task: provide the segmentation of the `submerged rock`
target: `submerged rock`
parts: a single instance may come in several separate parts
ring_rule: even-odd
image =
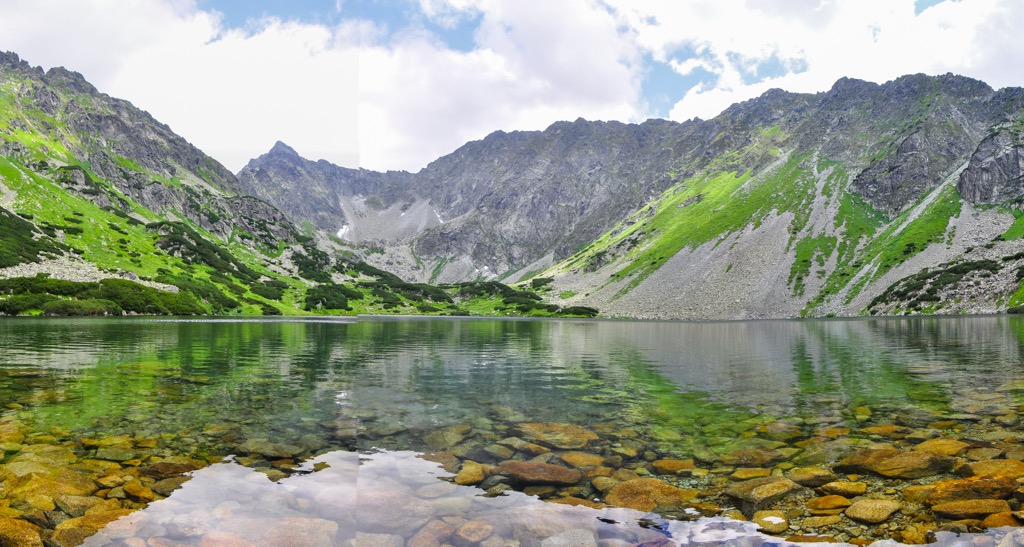
[[[973,499],[969,500],[959,500],[935,505],[931,508],[934,513],[939,516],[955,520],[966,519],[976,519],[983,518],[989,515],[999,513],[1007,513],[1012,510],[1006,500],[999,499]]]
[[[800,489],[800,485],[787,478],[772,476],[774,477],[759,478],[737,483],[726,489],[725,494],[740,501],[742,512],[750,517],[755,512],[783,498],[793,492]]]
[[[516,481],[528,484],[545,484],[570,485],[578,483],[582,478],[582,473],[578,470],[556,465],[530,461],[507,461],[501,463],[494,469],[494,473],[507,476]]]
[[[613,486],[606,495],[606,501],[611,505],[643,511],[677,511],[684,504],[694,499],[698,492],[694,490],[685,490],[668,484],[660,480],[651,478],[641,478],[621,482]]]
[[[586,446],[599,438],[593,431],[574,424],[548,422],[546,423],[523,423],[518,426],[522,434],[527,440],[562,449],[578,449]]]
[[[990,477],[1003,476],[1016,479],[1024,476],[1024,462],[1018,460],[1006,459],[997,459],[994,460],[971,462],[960,467],[956,472],[962,476],[975,476]]]
[[[974,477],[965,479],[941,481],[930,485],[932,491],[923,499],[924,504],[931,506],[953,501],[972,499],[1002,499],[1009,498],[1018,488],[1017,482],[1012,478],[1001,476],[993,477]]]
[[[44,545],[40,534],[42,528],[23,520],[4,517],[0,517],[0,545],[24,547],[41,547]]]
[[[899,502],[891,500],[863,499],[854,503],[845,510],[845,515],[851,519],[861,522],[872,524],[880,523],[889,519],[892,514],[900,510],[902,506]]]
[[[804,467],[790,470],[786,475],[786,477],[802,486],[809,487],[818,487],[836,480],[836,475],[830,471],[817,467]]]
[[[838,471],[848,473],[860,473],[869,472],[889,478],[912,479],[927,477],[949,471],[956,462],[954,458],[940,454],[924,451],[906,451],[895,449],[865,449],[857,452],[845,458],[833,467]]]

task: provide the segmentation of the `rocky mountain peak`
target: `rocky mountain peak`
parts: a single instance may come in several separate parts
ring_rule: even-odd
[[[277,141],[268,152],[267,155],[271,156],[293,158],[299,158],[301,157],[293,148],[281,141]]]
[[[97,89],[85,79],[83,75],[77,72],[69,70],[63,67],[54,67],[45,72],[45,81],[50,85],[54,87],[68,89],[77,92],[90,95],[95,95],[99,93]]]

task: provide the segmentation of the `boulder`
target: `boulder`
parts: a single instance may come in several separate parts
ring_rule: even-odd
[[[817,467],[803,467],[790,470],[786,475],[786,477],[802,486],[809,487],[818,487],[836,480],[837,476],[830,471]]]
[[[762,509],[802,487],[788,478],[772,476],[770,477],[754,479],[733,484],[725,490],[725,494],[739,501],[741,505],[741,510],[749,517],[755,512]]]
[[[845,510],[845,515],[849,518],[857,521],[871,524],[875,524],[883,522],[889,519],[891,515],[902,508],[901,503],[891,500],[862,499],[854,503]]]
[[[668,511],[677,510],[684,504],[694,499],[697,495],[697,490],[684,490],[653,478],[641,478],[621,482],[613,486],[606,495],[606,501],[610,504],[615,506],[624,507],[646,512],[651,511]]]
[[[1006,500],[998,499],[973,499],[969,500],[961,500],[943,503],[932,506],[932,511],[937,515],[946,518],[955,520],[968,519],[981,519],[993,514],[1008,512],[1012,511]]]
[[[834,470],[845,473],[861,473],[870,472],[887,478],[914,479],[932,476],[949,471],[956,462],[955,458],[948,456],[925,451],[906,451],[894,449],[865,449],[856,452],[845,458],[834,466]]]
[[[494,470],[495,474],[507,476],[520,483],[533,484],[543,484],[570,485],[578,483],[582,478],[582,473],[577,470],[557,465],[531,461],[519,461],[511,460],[499,464]]]
[[[574,424],[549,422],[545,423],[522,423],[518,427],[523,437],[530,441],[544,445],[562,449],[577,449],[585,447],[599,438],[594,432]]]
[[[1008,459],[994,459],[996,460],[977,461],[968,463],[962,466],[957,470],[957,474],[968,477],[972,476],[991,477],[1002,476],[1015,479],[1024,477],[1024,462],[1018,460]]]
[[[965,452],[972,445],[955,439],[945,438],[928,439],[912,448],[915,450],[931,452],[941,454],[948,456],[957,456]]]
[[[940,481],[932,484],[932,490],[925,498],[923,503],[930,506],[956,501],[972,499],[1002,499],[1009,498],[1018,488],[1017,482],[1011,478],[1003,476],[993,477],[973,477],[966,479]]]

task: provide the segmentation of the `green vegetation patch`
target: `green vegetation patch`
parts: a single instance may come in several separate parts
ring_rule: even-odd
[[[58,257],[71,249],[65,245],[51,239],[38,232],[32,224],[6,209],[0,208],[0,268],[9,267],[24,263],[38,262],[42,257]]]
[[[203,309],[190,294],[162,291],[127,280],[117,279],[105,279],[98,282],[77,282],[51,279],[45,276],[0,279],[0,295],[8,295],[0,301],[0,312],[10,316],[37,311],[50,315],[104,315],[126,313],[158,315],[193,315],[205,313]]]
[[[958,286],[965,276],[974,274],[982,278],[989,277],[1002,269],[1004,265],[992,260],[979,260],[975,261],[963,261],[945,265],[937,270],[925,270],[894,283],[872,301],[866,309],[870,312],[881,305],[896,304],[907,311],[930,311],[939,305],[942,300],[940,293],[951,287]]]

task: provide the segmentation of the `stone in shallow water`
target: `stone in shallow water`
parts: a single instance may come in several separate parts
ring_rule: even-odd
[[[153,478],[158,480],[176,476],[196,470],[194,465],[165,462],[159,462],[154,464],[149,465],[138,468],[135,473],[140,476]]]
[[[778,450],[770,449],[740,449],[722,455],[719,459],[719,463],[730,466],[755,467],[763,467],[773,463],[779,462],[785,458],[784,454]]]
[[[771,470],[766,468],[740,468],[735,471],[729,476],[730,480],[737,481],[742,481],[757,478],[767,477],[771,475]]]
[[[578,449],[586,446],[598,438],[594,432],[574,424],[549,422],[545,423],[520,423],[518,427],[524,438],[530,441],[563,449]]]
[[[756,523],[762,530],[768,533],[778,534],[787,530],[790,525],[784,511],[757,511],[752,517],[752,522]]]
[[[901,503],[891,500],[886,500],[864,499],[856,502],[845,510],[845,515],[851,519],[862,522],[873,524],[881,523],[890,518],[892,514],[901,509]]]
[[[96,459],[120,462],[125,462],[139,458],[140,453],[134,449],[130,444],[123,446],[112,446],[99,448],[96,452]]]
[[[842,521],[842,517],[838,515],[831,515],[827,516],[814,516],[805,518],[801,523],[804,528],[821,528],[835,525]]]
[[[962,466],[957,470],[957,474],[964,476],[980,476],[985,477],[1004,476],[1016,479],[1024,476],[1024,463],[1018,460],[1004,459],[995,460],[971,462]]]
[[[1006,526],[1020,526],[1020,520],[1016,518],[1012,512],[1002,512],[989,515],[982,520],[982,525],[988,528],[994,528]]]
[[[471,431],[473,427],[465,425],[454,426],[431,432],[424,437],[424,442],[431,450],[436,451],[446,450],[460,443],[465,439],[465,435]]]
[[[295,445],[272,443],[265,439],[250,439],[238,446],[241,451],[251,455],[258,454],[270,459],[290,458],[301,453],[303,449]]]
[[[940,454],[922,451],[904,451],[896,449],[865,449],[856,452],[835,465],[834,470],[846,473],[860,473],[869,472],[889,478],[912,479],[921,478],[935,475],[948,471],[956,461],[954,458]]]
[[[656,460],[652,463],[652,467],[655,473],[666,475],[673,475],[677,474],[681,471],[687,471],[693,468],[695,464],[694,459],[662,459],[660,460]]]
[[[488,476],[489,467],[469,460],[464,462],[455,479],[455,483],[461,485],[473,485],[481,483]]]
[[[556,465],[530,461],[507,461],[501,463],[494,469],[494,473],[507,476],[519,482],[530,484],[555,484],[568,485],[575,484],[582,479],[582,475],[578,470]]]
[[[817,467],[803,467],[790,470],[786,475],[786,477],[802,486],[809,487],[817,487],[836,480],[836,475],[830,471]]]
[[[994,513],[1010,512],[1011,508],[1005,500],[999,499],[973,499],[971,500],[961,500],[934,505],[931,510],[941,517],[957,520],[962,519],[972,519],[983,518]]]
[[[822,493],[833,494],[848,497],[853,497],[865,494],[867,490],[866,483],[855,481],[832,481],[821,486]]]
[[[86,511],[103,501],[101,498],[93,496],[63,495],[55,498],[54,501],[57,507],[72,517],[80,517],[84,515]]]
[[[158,481],[151,485],[150,488],[158,494],[167,497],[190,479],[186,476],[179,476],[177,477],[172,477]]]
[[[24,499],[34,494],[40,494],[51,498],[62,495],[90,495],[98,489],[93,481],[73,471],[63,471],[50,476],[43,476],[36,474],[32,474],[15,481],[9,481],[6,485],[8,489],[7,497],[14,499]]]
[[[912,449],[917,450],[931,452],[941,454],[948,456],[956,456],[966,451],[972,445],[955,439],[943,438],[937,438],[925,441],[917,445]]]
[[[0,545],[4,545],[32,547],[43,547],[43,542],[40,535],[41,529],[37,526],[22,520],[4,517],[0,517]]]
[[[781,441],[788,441],[803,436],[803,432],[799,426],[782,422],[772,422],[756,426],[755,431],[761,436],[772,440]]]
[[[641,478],[625,481],[614,485],[607,493],[606,500],[610,505],[629,508],[641,511],[667,511],[678,510],[680,506],[694,499],[697,494],[697,490],[685,490],[668,484],[660,480],[651,478]]]
[[[536,444],[525,441],[517,437],[510,437],[498,441],[497,444],[509,447],[528,456],[536,456],[550,452],[550,449]]]
[[[463,547],[469,547],[480,543],[485,540],[493,534],[494,530],[493,526],[487,522],[482,520],[470,520],[457,528],[451,540],[456,546]]]
[[[408,547],[437,547],[446,542],[455,532],[455,527],[441,520],[432,520],[420,529],[408,542]]]
[[[561,459],[572,467],[579,468],[587,468],[601,466],[604,462],[604,457],[598,455],[582,452],[573,451],[562,454]]]
[[[974,477],[966,479],[950,480],[933,483],[931,491],[924,499],[924,504],[931,506],[952,501],[971,499],[1004,499],[1010,497],[1018,488],[1017,482],[1013,479],[1008,477],[997,476],[995,477]]]
[[[84,516],[75,518],[69,519],[57,525],[56,530],[84,529],[95,532],[112,522],[134,512],[128,508],[108,511],[87,512]]]
[[[967,459],[974,461],[980,461],[998,459],[1003,453],[1003,451],[997,448],[975,448],[967,451],[966,455]]]
[[[871,435],[876,435],[889,438],[902,439],[914,431],[911,428],[892,424],[887,424],[863,428],[862,427],[861,432]]]
[[[847,438],[842,438],[831,441],[828,441],[807,445],[802,452],[793,457],[791,461],[796,465],[807,466],[821,465],[840,460],[858,447],[863,444],[863,440]]]
[[[755,479],[734,484],[725,490],[725,494],[741,502],[741,508],[744,513],[749,515],[783,498],[790,493],[799,490],[801,486],[787,478],[775,476]]]
[[[806,502],[806,506],[811,514],[816,516],[831,515],[838,515],[846,508],[853,504],[851,501],[845,497],[838,495],[828,495],[821,497],[812,499]]]

